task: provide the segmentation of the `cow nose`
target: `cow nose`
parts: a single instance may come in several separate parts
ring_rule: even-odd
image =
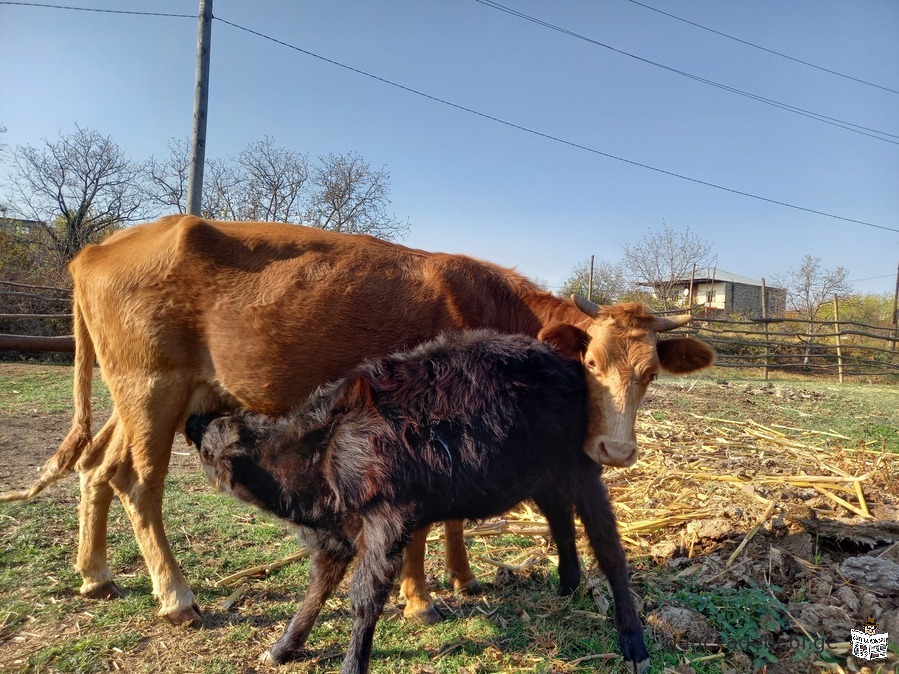
[[[191,416],[187,421],[185,427],[185,434],[190,442],[200,449],[203,434],[211,421],[223,415],[212,413],[207,413],[205,414]]]
[[[616,467],[629,467],[635,463],[637,456],[637,446],[635,442],[624,442],[600,437],[594,446],[592,451],[588,451],[588,453],[594,461],[601,464]]]

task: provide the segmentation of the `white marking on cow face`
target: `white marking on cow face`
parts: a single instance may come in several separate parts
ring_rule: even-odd
[[[660,366],[656,350],[656,338],[653,332],[636,328],[629,328],[624,335],[610,319],[596,321],[587,331],[590,338],[583,357],[588,387],[589,420],[584,450],[594,461],[606,465],[624,467],[632,465],[637,459],[637,445],[635,427],[637,413],[649,385],[657,376]]]

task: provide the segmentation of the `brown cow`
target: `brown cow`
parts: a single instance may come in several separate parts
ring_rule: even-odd
[[[319,385],[336,378],[366,357],[383,355],[425,341],[446,330],[481,327],[536,336],[543,329],[561,332],[583,356],[593,395],[602,398],[605,413],[591,420],[589,454],[600,463],[629,466],[636,458],[634,418],[647,386],[659,368],[682,374],[710,365],[714,354],[705,344],[689,338],[657,340],[656,333],[686,324],[690,317],[655,318],[639,305],[600,307],[582,300],[577,305],[544,292],[516,272],[463,256],[424,252],[366,236],[346,235],[296,225],[207,221],[191,216],[171,216],[114,234],[101,244],[85,248],[69,266],[74,280],[75,410],[71,430],[29,491],[2,496],[3,501],[31,497],[76,467],[81,479],[80,534],[76,566],[83,578],[82,595],[110,598],[120,595],[106,560],[106,529],[111,498],[117,494],[129,515],[164,616],[176,624],[200,619],[193,595],[171,551],[163,526],[162,497],[173,438],[191,414],[244,408],[272,415],[285,413]],[[426,620],[440,619],[425,588],[423,569],[425,530],[415,536],[406,556],[400,587],[407,600],[406,615]],[[457,590],[476,586],[462,543],[461,522],[448,523],[447,570]],[[91,440],[91,378],[95,356],[114,402],[113,414]]]

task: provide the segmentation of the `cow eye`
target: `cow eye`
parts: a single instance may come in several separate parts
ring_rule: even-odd
[[[596,369],[596,362],[593,358],[589,358],[585,361],[585,365],[586,365],[588,369],[592,371]]]

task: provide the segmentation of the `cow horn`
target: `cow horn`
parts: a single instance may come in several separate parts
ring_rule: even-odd
[[[656,317],[652,327],[657,332],[663,332],[672,330],[687,325],[694,317],[690,314],[684,314],[680,315],[663,317]]]
[[[572,294],[571,298],[577,308],[592,318],[598,318],[600,310],[600,306],[576,294]]]

